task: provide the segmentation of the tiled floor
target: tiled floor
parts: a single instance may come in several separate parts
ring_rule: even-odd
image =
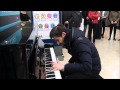
[[[116,33],[116,39],[117,39],[115,42],[112,38],[110,41],[108,40],[109,34],[109,28],[106,28],[105,34],[104,38],[103,38],[100,40],[96,40],[96,42],[95,46],[97,47],[101,60],[102,69],[100,73],[101,76],[105,79],[120,79],[120,41],[118,41],[119,37],[120,39],[120,33],[118,29]],[[64,56],[64,60],[62,61],[61,62],[61,63],[66,64],[71,56],[68,54],[66,49],[63,49]]]

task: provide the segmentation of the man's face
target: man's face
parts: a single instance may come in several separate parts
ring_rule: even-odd
[[[64,44],[64,40],[66,33],[64,32],[62,32],[62,36],[61,37],[55,36],[54,37],[55,42],[56,41],[58,45],[63,45]]]

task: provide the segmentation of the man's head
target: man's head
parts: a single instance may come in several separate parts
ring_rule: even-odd
[[[51,30],[50,34],[50,38],[52,38],[58,43],[56,44],[63,45],[64,43],[64,39],[68,31],[64,25],[60,24],[59,24]]]

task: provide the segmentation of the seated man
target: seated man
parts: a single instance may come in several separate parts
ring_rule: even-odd
[[[64,65],[62,65],[62,64],[58,62],[56,63],[57,62],[52,62],[52,69],[53,71],[58,70],[60,70],[62,75],[62,78],[65,79],[101,79],[103,78],[99,76],[100,70],[101,72],[101,63],[99,55],[97,50],[95,46],[84,36],[84,32],[80,30],[77,28],[75,28],[71,30],[67,30],[64,25],[58,24],[60,25],[58,25],[52,29],[50,33],[50,37],[54,39],[58,44],[63,45],[68,49],[68,53],[72,55],[71,59],[68,61],[70,62]]]

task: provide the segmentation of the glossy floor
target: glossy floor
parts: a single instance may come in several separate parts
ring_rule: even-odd
[[[106,29],[105,33],[104,38],[103,38],[100,40],[96,40],[95,46],[96,46],[100,56],[101,60],[102,69],[100,73],[101,76],[105,79],[120,79],[120,41],[117,40],[120,38],[120,34],[119,30],[117,30],[116,35],[116,41],[113,40],[113,36],[110,41],[108,40],[109,36],[109,28],[106,28]],[[61,61],[61,63],[66,64],[71,56],[68,54],[66,49],[63,49],[64,59],[65,60]]]

